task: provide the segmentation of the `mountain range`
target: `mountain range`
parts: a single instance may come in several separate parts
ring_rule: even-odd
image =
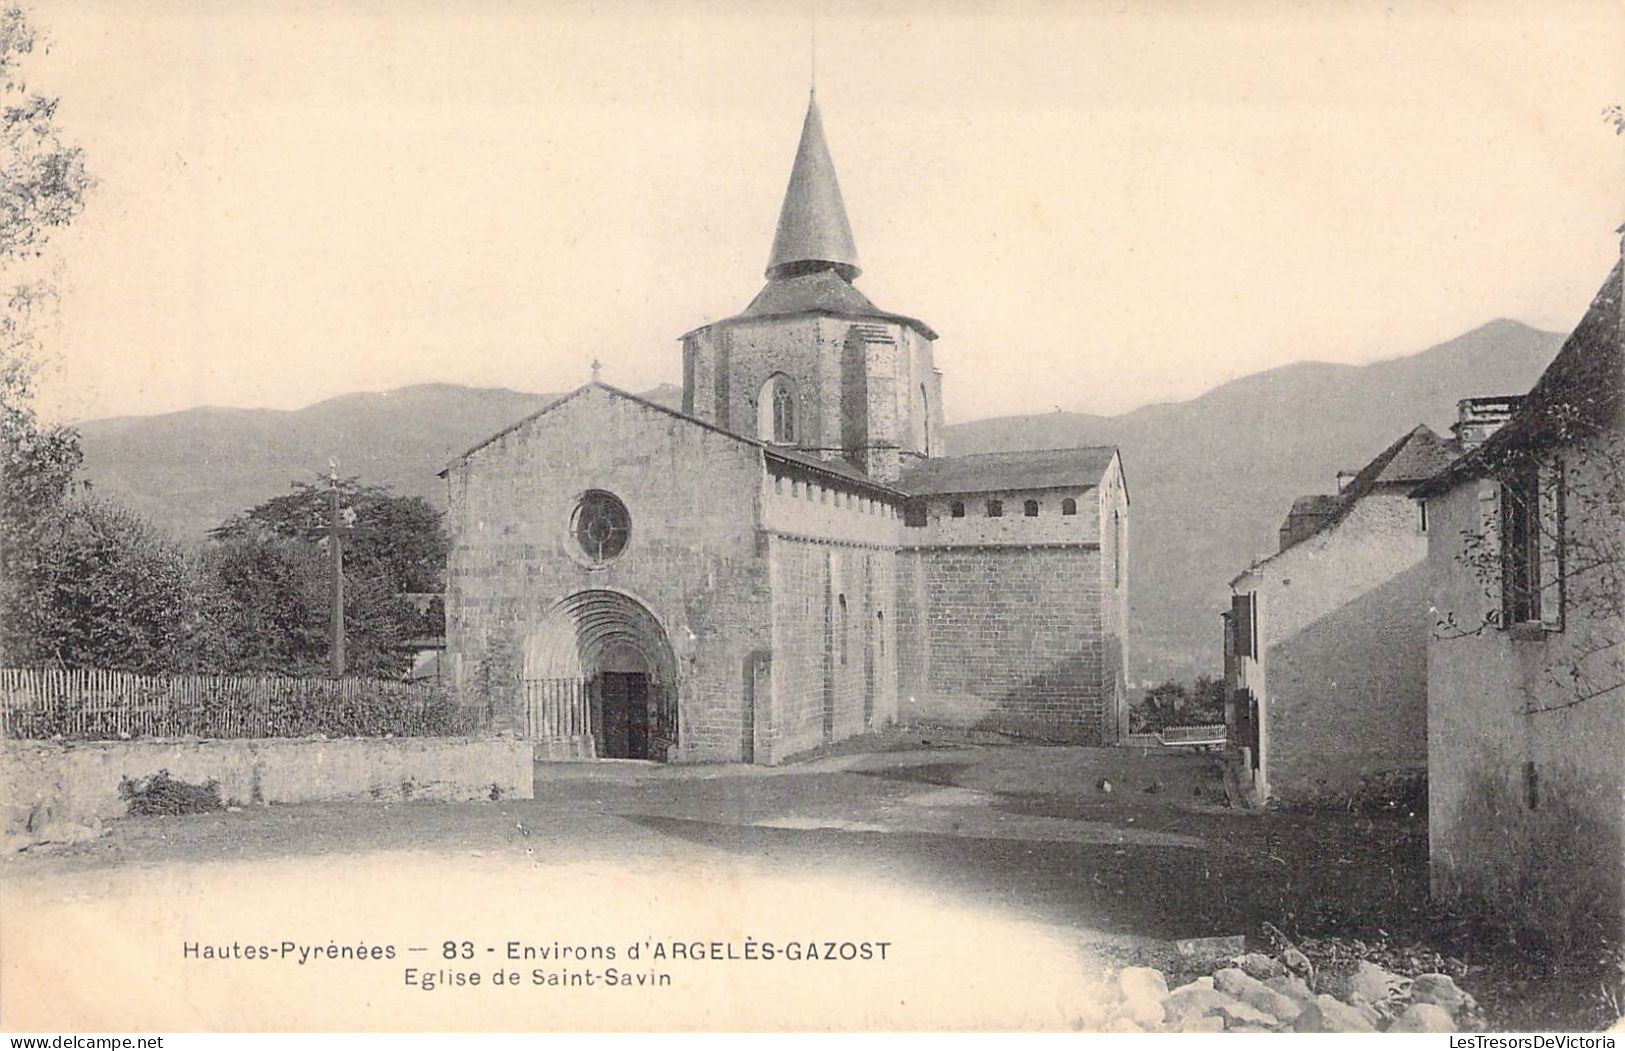
[[[1556,353],[1564,337],[1501,319],[1422,352],[1358,367],[1305,361],[1239,378],[1190,400],[1149,405],[1115,417],[1059,412],[979,420],[948,426],[944,441],[950,453],[1116,444],[1122,452],[1130,495],[1131,676],[1143,682],[1219,671],[1219,615],[1227,603],[1228,581],[1256,558],[1274,551],[1277,528],[1296,495],[1335,491],[1335,473],[1363,465],[1401,434],[1422,422],[1445,434],[1461,397],[1524,393]],[[342,395],[298,410],[198,408],[163,415],[98,419],[80,424],[86,476],[98,492],[124,502],[177,535],[196,538],[231,515],[327,470],[329,455],[340,454],[340,472],[445,506],[439,469],[476,442],[548,403],[558,395],[429,383],[386,392]],[[665,384],[643,395],[676,408],[681,389]]]

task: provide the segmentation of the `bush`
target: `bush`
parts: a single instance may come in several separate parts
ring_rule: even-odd
[[[128,800],[128,813],[132,815],[160,814],[165,815],[179,815],[222,810],[225,806],[220,796],[219,782],[212,779],[202,785],[191,784],[171,777],[167,769],[162,769],[150,777],[139,781],[127,777],[121,780],[119,791],[121,798]]]
[[[1190,686],[1174,680],[1169,680],[1148,690],[1130,709],[1130,731],[1134,733],[1154,733],[1172,726],[1207,725],[1222,723],[1225,719],[1225,687],[1222,680],[1206,675],[1198,677]]]

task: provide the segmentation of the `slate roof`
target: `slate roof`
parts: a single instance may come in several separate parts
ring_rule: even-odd
[[[840,269],[849,280],[859,273],[857,252],[826,140],[815,96],[810,96],[796,155],[782,205],[767,269],[768,277],[786,274],[805,264],[829,263]]]
[[[1569,443],[1589,434],[1625,428],[1625,354],[1621,310],[1622,281],[1625,277],[1625,257],[1614,266],[1582,319],[1510,420],[1479,447],[1470,451],[1411,493],[1420,498],[1444,492],[1466,478],[1484,476],[1517,454],[1519,450],[1538,446]]]
[[[1097,486],[1117,452],[1113,445],[1064,449],[989,453],[926,459],[905,472],[895,485],[904,492],[915,496]]]
[[[1313,494],[1298,497],[1294,502],[1288,516],[1323,516],[1331,514],[1337,507],[1340,502],[1338,495]]]
[[[875,480],[843,461],[826,461],[801,451],[771,445],[726,429],[602,382],[593,381],[525,416],[476,444],[454,459],[437,473],[443,478],[454,468],[488,445],[591,390],[600,389],[609,394],[745,444],[762,449],[769,460],[792,463],[821,474],[838,478],[893,496],[904,496],[898,490]]]
[[[824,268],[816,271],[771,279],[741,313],[713,324],[721,324],[742,319],[824,314],[856,320],[871,320],[903,324],[915,329],[928,339],[937,339],[937,333],[920,319],[887,311],[878,307],[834,269]]]
[[[1386,448],[1356,474],[1340,493],[1333,495],[1317,495],[1303,496],[1294,501],[1291,514],[1307,514],[1323,516],[1314,528],[1275,553],[1255,563],[1252,568],[1265,564],[1314,536],[1331,530],[1347,517],[1359,500],[1380,486],[1411,485],[1432,477],[1456,459],[1462,447],[1452,439],[1442,438],[1425,425],[1419,424]],[[1243,573],[1232,580],[1233,584],[1247,574]]]

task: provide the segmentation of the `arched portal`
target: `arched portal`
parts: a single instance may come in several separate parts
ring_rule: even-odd
[[[664,628],[645,606],[618,591],[590,590],[573,594],[553,606],[527,638],[524,665],[525,724],[527,736],[540,739],[592,738],[596,755],[603,757],[666,759],[678,743],[677,663]]]

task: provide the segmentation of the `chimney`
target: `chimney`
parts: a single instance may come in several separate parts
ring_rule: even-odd
[[[1350,483],[1354,480],[1358,473],[1356,470],[1350,470],[1346,469],[1338,472],[1336,476],[1336,489],[1338,493],[1342,493]]]
[[[1523,400],[1521,396],[1463,398],[1458,403],[1458,419],[1450,428],[1455,438],[1465,449],[1472,449],[1480,445],[1512,417]]]

